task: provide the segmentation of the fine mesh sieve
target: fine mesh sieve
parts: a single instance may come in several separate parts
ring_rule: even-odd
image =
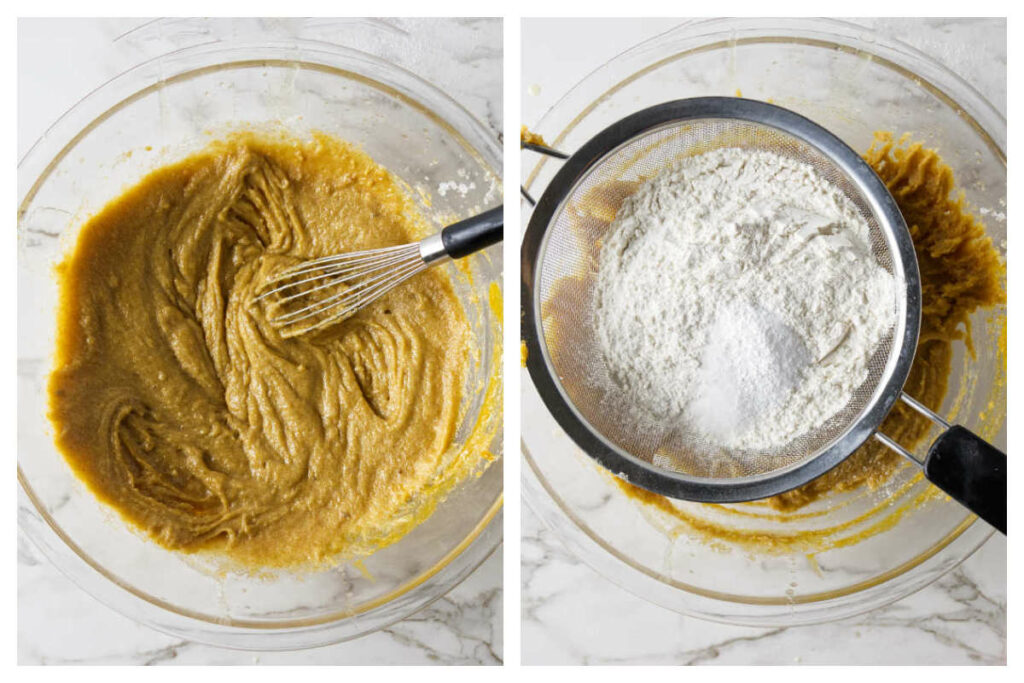
[[[920,321],[920,286],[916,258],[904,220],[886,187],[859,155],[826,130],[792,112],[766,103],[736,98],[698,98],[665,103],[627,117],[598,134],[569,159],[553,179],[534,210],[523,242],[523,336],[528,349],[527,366],[542,398],[562,427],[584,450],[613,473],[650,490],[677,498],[720,502],[749,500],[781,493],[813,479],[839,463],[871,435],[899,397],[913,358]],[[843,409],[818,427],[773,451],[723,450],[682,431],[669,420],[656,420],[626,402],[609,374],[595,337],[593,289],[602,240],[622,201],[642,183],[683,158],[726,147],[769,151],[807,164],[849,198],[869,225],[872,258],[892,275],[897,285],[891,312],[893,324],[870,360],[868,375]]]

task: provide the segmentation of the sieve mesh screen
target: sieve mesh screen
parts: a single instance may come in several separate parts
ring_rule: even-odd
[[[778,474],[816,457],[850,430],[882,396],[882,388],[897,366],[900,312],[905,284],[894,261],[892,236],[887,234],[860,189],[830,157],[805,141],[773,127],[744,120],[710,118],[675,122],[648,130],[609,152],[578,179],[552,217],[537,259],[537,291],[542,345],[550,371],[574,411],[602,441],[655,468],[701,480],[725,480]],[[627,403],[611,378],[594,334],[594,287],[601,244],[621,203],[643,183],[682,159],[724,147],[769,151],[807,164],[853,201],[870,228],[872,256],[896,281],[892,330],[877,347],[868,367],[868,375],[853,394],[848,404],[828,421],[773,451],[726,450],[681,431],[673,425],[647,416]]]

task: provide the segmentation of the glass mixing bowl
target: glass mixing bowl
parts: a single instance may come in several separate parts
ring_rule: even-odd
[[[455,488],[428,519],[397,542],[369,556],[322,571],[274,571],[258,577],[240,573],[219,573],[208,559],[168,551],[144,538],[104,506],[74,477],[55,447],[46,413],[46,379],[52,362],[58,289],[52,271],[86,219],[148,171],[204,146],[217,132],[242,126],[286,130],[299,136],[315,128],[357,144],[408,186],[423,212],[438,225],[501,203],[500,150],[488,130],[449,97],[410,73],[373,55],[320,42],[293,40],[277,45],[218,40],[172,52],[123,73],[76,104],[33,146],[19,166],[18,420],[19,526],[60,570],[103,602],[142,623],[198,641],[249,649],[291,649],[342,641],[396,622],[446,593],[485,560],[501,541],[501,312],[489,302],[490,288],[501,284],[502,262],[498,249],[474,256],[472,279],[452,268],[457,290],[476,333],[479,349],[465,390],[464,417],[455,441],[464,442],[478,420],[497,459]],[[436,192],[455,181],[460,192]]]
[[[832,495],[794,513],[777,513],[757,504],[716,507],[674,501],[672,511],[641,503],[628,496],[556,425],[524,369],[522,373],[523,485],[526,502],[574,552],[606,577],[638,595],[680,612],[723,622],[756,625],[815,623],[854,615],[898,599],[930,583],[963,561],[993,533],[991,528],[933,490],[909,464],[884,488]],[[864,28],[839,21],[726,19],[690,22],[639,45],[608,62],[581,81],[532,128],[556,148],[571,153],[600,130],[626,115],[665,100],[708,95],[737,95],[771,101],[801,113],[836,133],[856,150],[866,150],[876,129],[905,133],[938,149],[1004,257],[1006,240],[1006,120],[967,83],[920,52]],[[942,413],[1005,448],[1005,307],[976,313],[972,321],[976,358],[959,344]],[[812,546],[768,552],[722,539],[708,540],[693,530],[705,521],[737,530],[800,534],[828,528]],[[537,197],[556,171],[559,162],[543,159],[531,171],[525,185]],[[673,510],[683,511],[693,522],[683,524]]]

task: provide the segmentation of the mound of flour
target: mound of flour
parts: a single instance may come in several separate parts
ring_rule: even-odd
[[[867,378],[869,359],[896,320],[894,279],[871,255],[868,225],[847,197],[807,165],[772,153],[725,148],[683,160],[647,182],[623,203],[602,247],[595,293],[595,320],[598,343],[613,381],[646,419],[659,419],[667,428],[725,448],[768,449],[779,447],[827,421],[847,404],[856,388]]]

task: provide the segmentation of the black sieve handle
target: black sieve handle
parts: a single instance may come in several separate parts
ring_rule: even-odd
[[[443,229],[441,235],[445,252],[454,259],[461,258],[484,248],[500,242],[503,236],[503,206],[499,206],[485,212],[458,222]]]
[[[1004,453],[962,426],[952,425],[932,444],[923,465],[924,476],[932,483],[1005,535],[1007,528],[1007,459]]]

